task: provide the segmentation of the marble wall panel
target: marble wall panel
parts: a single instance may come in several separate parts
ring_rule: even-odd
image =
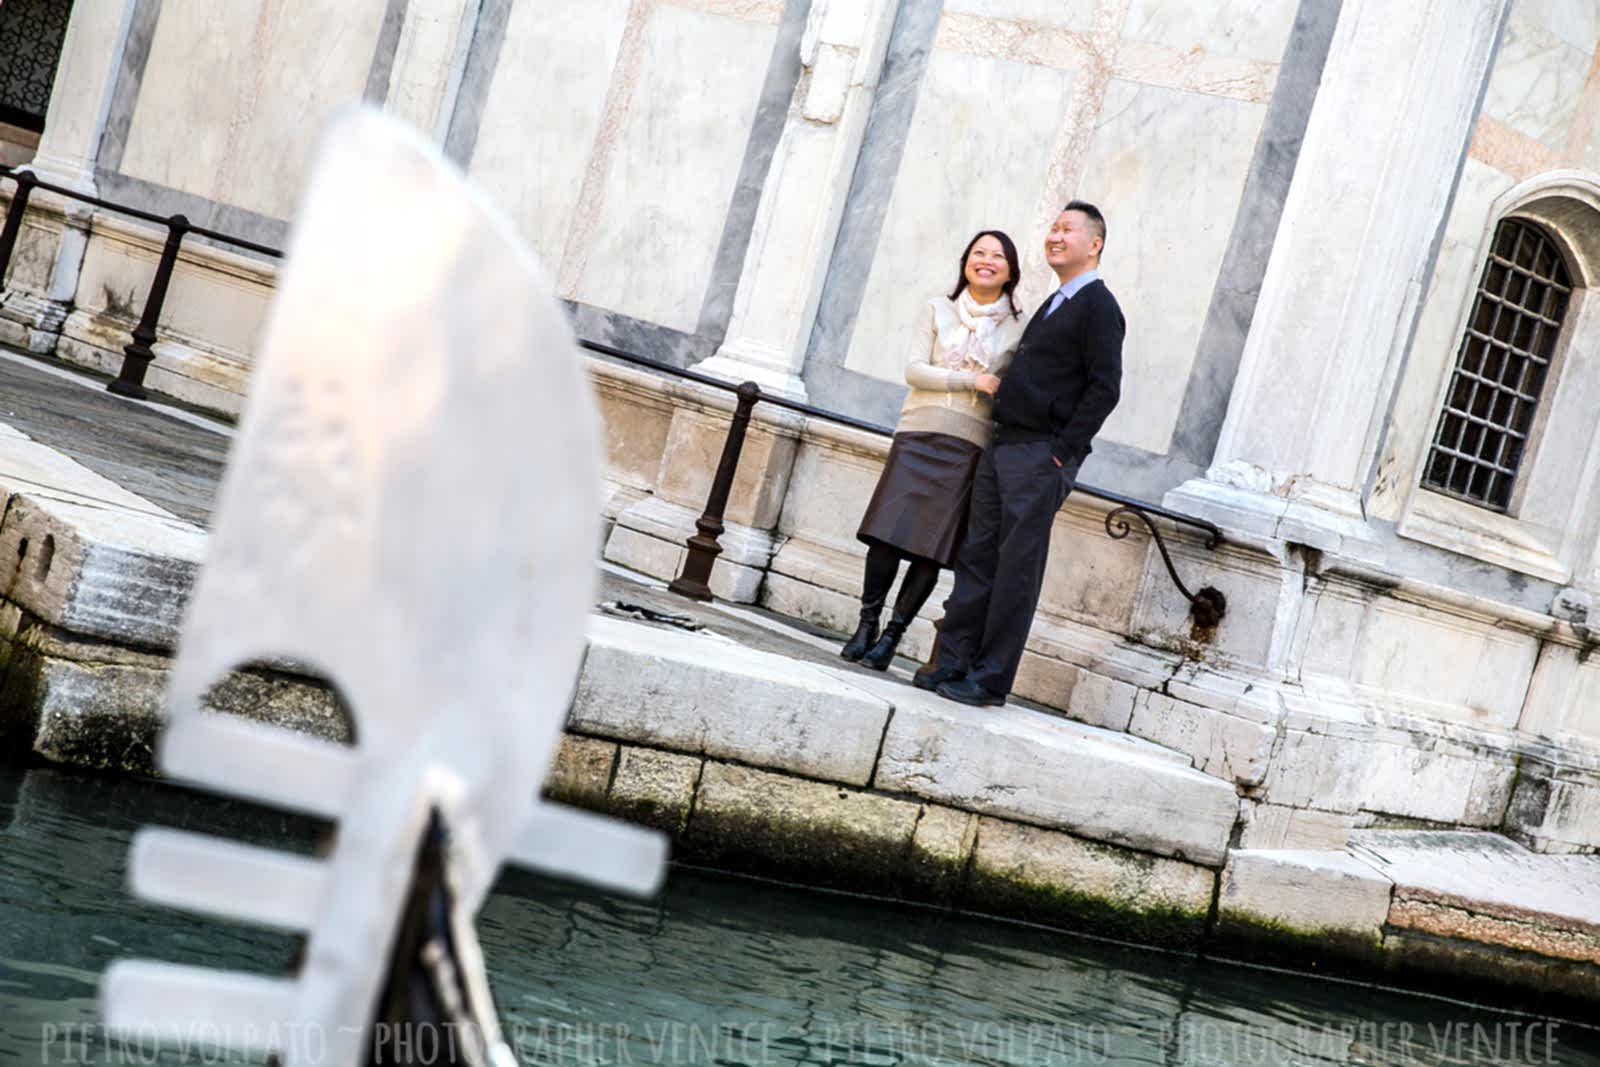
[[[1536,662],[1539,644],[1535,638],[1495,629],[1491,624],[1452,618],[1434,610],[1397,601],[1379,600],[1369,614],[1355,682],[1432,704],[1442,713],[1458,708],[1461,721],[1503,728],[1515,726]]]
[[[17,167],[34,160],[39,141],[37,134],[0,122],[0,166]]]
[[[240,106],[241,78],[248,63],[260,5],[259,0],[219,4],[205,0],[177,0],[163,4],[120,163],[123,173],[189,192],[208,196],[228,148],[227,132]],[[184,139],[183,151],[174,151],[173,136],[180,131]]]
[[[1145,575],[1127,632],[1152,647],[1187,655],[1199,655],[1218,670],[1241,666],[1250,671],[1273,667],[1271,660],[1278,627],[1284,577],[1274,561],[1253,550],[1225,542],[1219,549],[1209,550],[1189,533],[1175,535],[1169,526],[1165,533],[1174,568],[1191,592],[1210,586],[1226,595],[1227,614],[1213,634],[1196,636],[1189,604],[1172,581],[1157,552],[1152,549],[1144,560]]]
[[[374,0],[352,5],[345,0],[298,0],[291,6],[276,0],[235,0],[221,5],[207,0],[165,0],[126,141],[121,170],[127,175],[277,218],[290,216],[315,140],[312,136],[332,108],[362,97],[386,6]]]
[[[498,62],[487,95],[474,152],[467,171],[512,219],[554,276],[577,205],[592,146],[597,135],[631,0],[542,0],[537,4],[512,4]]]
[[[1029,219],[1046,177],[1049,155],[1075,76],[1065,71],[938,51],[930,59],[864,293],[845,363],[848,369],[896,383],[903,383],[905,334],[927,298],[950,289],[958,275],[960,254],[967,240],[980,229],[999,228],[1016,239],[1024,257],[1044,236],[1028,232]]]
[[[1585,146],[1580,165],[1591,171],[1600,171],[1600,108],[1595,108],[1590,112],[1588,128],[1580,132]]]
[[[1561,40],[1586,54],[1592,53],[1600,42],[1600,7],[1591,0],[1516,0],[1514,10],[1542,26]]]
[[[1585,84],[1595,44],[1592,12],[1587,17],[1571,9],[1577,4],[1517,3],[1506,26],[1484,100],[1483,113],[1556,150],[1564,145]]]
[[[660,498],[690,508],[695,514],[703,509],[727,439],[731,419],[723,411],[681,407],[674,413],[663,449],[666,460],[658,475],[654,490]],[[795,446],[793,434],[772,432],[771,424],[757,418],[749,426],[726,505],[726,520],[766,530],[777,522],[788,487]]]
[[[387,5],[373,0],[352,4],[347,0],[296,0],[286,6],[255,72],[255,97],[248,123],[240,132],[236,158],[224,162],[233,168],[230,194],[216,198],[276,218],[289,218],[300,193],[302,176],[326,116],[335,108],[362,99]]]
[[[945,14],[964,15],[1004,21],[1031,23],[1038,25],[1072,30],[1087,31],[1093,27],[1096,5],[1095,0],[945,0],[944,7]]]
[[[1306,632],[1300,647],[1300,669],[1302,674],[1319,675],[1342,680],[1348,678],[1352,671],[1368,607],[1367,599],[1351,589],[1324,582],[1306,603],[1301,623]]]
[[[1547,642],[1542,649],[1518,727],[1529,735],[1557,738],[1571,736],[1600,740],[1600,664],[1592,657],[1579,658],[1579,649]]]
[[[1206,3],[1196,3],[1191,0],[1131,0],[1122,30],[1124,37],[1164,44],[1184,50],[1198,48],[1210,52],[1274,62],[1282,57],[1299,5],[1297,0],[1212,0]]]
[[[806,542],[849,555],[864,554],[865,548],[854,536],[882,470],[889,443],[865,442],[844,448],[830,439],[807,436],[800,443],[778,527],[778,534],[793,541]]]
[[[186,338],[204,346],[242,355],[252,354],[257,350],[272,290],[255,271],[237,273],[206,258],[183,256],[174,272],[160,328],[164,339]]]
[[[147,295],[159,253],[147,243],[134,244],[110,237],[96,235],[88,242],[80,270],[74,306],[105,313],[132,323],[139,318]]]
[[[651,18],[638,84],[604,187],[603,204],[575,297],[584,302],[686,332],[695,331],[777,33],[776,26],[662,5]]]
[[[1101,270],[1128,318],[1122,399],[1100,436],[1159,454],[1167,452],[1215,285],[1227,283],[1218,276],[1266,110],[1266,106],[1114,80],[1108,87],[1077,195],[1100,205],[1108,221],[1108,239]]]
[[[4,285],[0,287],[0,293],[27,292],[42,295],[48,293],[55,260],[62,236],[60,217],[45,216],[38,211],[29,211],[24,218],[11,259],[4,274]],[[0,219],[9,211],[9,198],[0,212]]]
[[[601,416],[606,477],[613,486],[625,487],[642,495],[654,490],[672,421],[672,407],[664,398],[651,395],[643,389],[625,387],[607,376],[607,369],[591,359],[590,366],[597,404]]]

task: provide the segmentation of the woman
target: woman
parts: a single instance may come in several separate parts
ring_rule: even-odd
[[[886,670],[906,629],[934,589],[940,568],[952,566],[961,540],[977,460],[990,439],[992,399],[1023,331],[1024,322],[1012,296],[1021,274],[1016,247],[1006,233],[990,230],[976,234],[963,254],[956,288],[946,297],[934,297],[924,308],[910,346],[905,378],[910,387],[886,464],[856,536],[868,545],[859,627],[840,652],[844,658],[877,670]],[[894,604],[890,622],[879,635],[880,615],[903,559],[911,563]]]

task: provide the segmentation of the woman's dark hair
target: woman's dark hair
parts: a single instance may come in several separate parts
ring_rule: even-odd
[[[958,270],[958,282],[948,298],[954,301],[969,286],[965,273],[965,266],[977,242],[987,236],[995,238],[1000,244],[1009,269],[1009,277],[1002,287],[1002,294],[1010,299],[1013,317],[1020,317],[1021,313],[1014,298],[1014,291],[1021,278],[1021,268],[1017,248],[1009,235],[997,230],[987,230],[977,233],[968,243],[960,258]]]

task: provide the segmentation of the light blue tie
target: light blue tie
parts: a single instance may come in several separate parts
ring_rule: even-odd
[[[1055,293],[1051,303],[1045,315],[1046,320],[1053,315],[1066,300],[1066,296],[1062,290],[1058,289]]]

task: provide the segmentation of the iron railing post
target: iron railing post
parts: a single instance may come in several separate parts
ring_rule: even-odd
[[[106,388],[113,393],[138,399],[146,399],[143,383],[147,369],[154,357],[151,345],[157,340],[156,328],[165,300],[184,235],[190,228],[189,220],[183,214],[175,214],[168,219],[168,233],[140,321],[132,331],[132,342],[124,347],[125,357],[117,377]]]
[[[0,293],[5,289],[5,279],[18,239],[31,192],[37,181],[32,171],[20,170],[12,175],[16,185],[3,227],[0,227]]]
[[[703,514],[696,522],[697,533],[687,540],[688,552],[680,573],[669,585],[669,590],[686,597],[706,602],[713,598],[708,582],[714,562],[722,550],[718,539],[724,530],[723,515],[734,478],[752,411],[762,394],[757,383],[746,381],[736,388],[737,404]]]

